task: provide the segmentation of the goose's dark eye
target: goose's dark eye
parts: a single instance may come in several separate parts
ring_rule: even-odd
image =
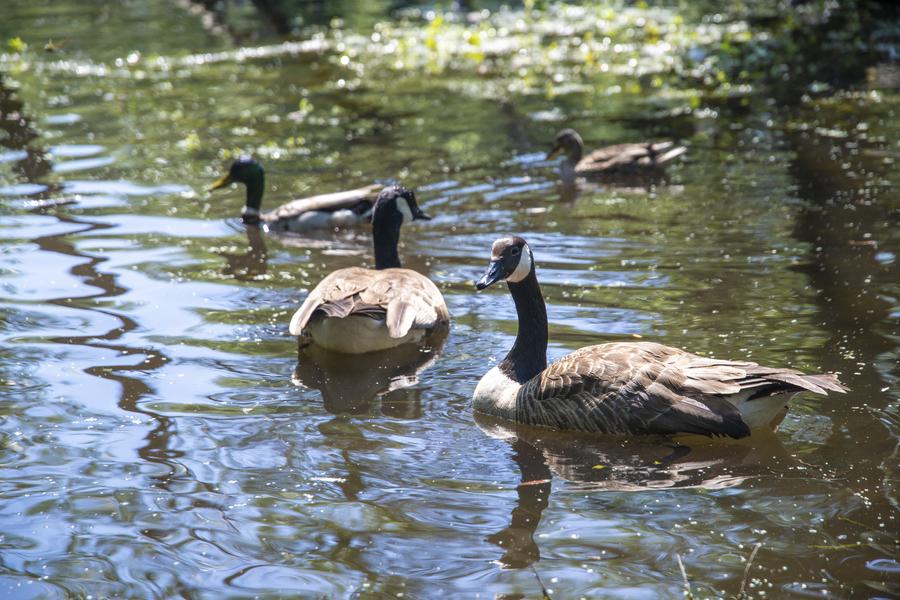
[[[520,249],[517,247],[513,247],[511,250],[511,254],[512,256],[516,256],[520,254]]]

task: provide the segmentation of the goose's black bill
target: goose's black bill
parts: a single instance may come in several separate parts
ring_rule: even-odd
[[[480,280],[476,284],[476,290],[482,290],[502,279],[504,276],[504,272],[502,260],[497,260],[490,263],[487,270]]]

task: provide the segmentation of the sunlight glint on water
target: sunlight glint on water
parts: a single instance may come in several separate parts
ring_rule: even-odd
[[[878,177],[848,182],[832,173],[844,143],[765,123],[774,118],[764,102],[693,126],[688,160],[673,169],[669,187],[586,189],[573,204],[559,202],[554,171],[539,160],[562,119],[594,143],[669,135],[664,111],[681,107],[679,98],[657,97],[660,110],[622,94],[597,98],[584,90],[552,97],[515,91],[498,104],[477,75],[404,76],[367,67],[364,82],[348,92],[333,83],[346,74],[332,52],[237,53],[184,10],[157,0],[105,10],[98,1],[78,10],[46,1],[13,5],[0,34],[69,40],[60,55],[30,54],[28,69],[4,56],[2,101],[22,101],[21,144],[0,153],[2,362],[0,377],[0,596],[15,598],[300,595],[320,596],[540,595],[533,565],[553,597],[673,597],[684,588],[675,555],[681,556],[696,595],[736,595],[752,548],[762,544],[752,569],[751,594],[878,595],[897,589],[896,544],[897,349],[896,264],[882,257],[898,253],[894,168],[865,163]],[[551,322],[551,359],[595,341],[642,338],[725,357],[839,372],[854,391],[843,398],[800,397],[777,435],[748,444],[629,442],[521,430],[515,442],[503,424],[473,418],[470,400],[474,385],[515,336],[515,309],[503,289],[473,292],[495,236],[524,233],[535,249]],[[298,195],[397,179],[420,189],[420,203],[436,219],[404,229],[401,257],[440,284],[455,320],[442,354],[410,387],[389,390],[361,381],[350,397],[326,382],[318,389],[292,383],[297,348],[285,325],[292,311],[324,274],[339,267],[373,263],[368,232],[343,233],[334,241],[264,238],[260,249],[236,221],[243,191],[204,192],[233,153],[250,150],[266,163],[269,208]],[[854,107],[894,141],[900,122],[881,103]],[[136,67],[115,67],[124,47],[142,52]],[[802,118],[840,121],[841,111],[811,112]],[[214,62],[192,58],[223,51]]]

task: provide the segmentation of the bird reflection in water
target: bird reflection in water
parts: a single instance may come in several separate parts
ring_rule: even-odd
[[[476,425],[489,436],[507,441],[513,449],[512,457],[521,472],[521,482],[516,486],[517,502],[512,511],[509,526],[487,537],[487,541],[502,547],[503,553],[497,562],[502,568],[515,569],[525,568],[540,560],[540,550],[534,538],[543,511],[549,504],[553,476],[559,477],[581,492],[644,492],[677,488],[724,489],[740,485],[749,479],[764,472],[771,476],[772,469],[792,463],[775,435],[759,434],[752,443],[723,443],[696,436],[685,436],[677,438],[601,436],[525,426],[475,413]]]
[[[241,281],[251,281],[267,273],[268,253],[262,229],[256,225],[244,225],[248,241],[248,251],[241,253],[234,253],[222,251],[217,253],[226,260],[226,265],[222,268],[222,273]]]
[[[296,385],[319,390],[322,395],[325,409],[332,414],[361,414],[367,412],[373,400],[380,397],[382,414],[398,418],[413,419],[421,417],[420,390],[410,388],[418,382],[418,375],[431,366],[440,356],[447,338],[447,329],[435,332],[419,344],[406,344],[384,351],[355,355],[349,355],[333,352],[312,344],[299,348],[297,364],[293,372],[292,380]]]

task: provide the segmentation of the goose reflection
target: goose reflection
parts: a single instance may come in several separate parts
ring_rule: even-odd
[[[222,270],[222,274],[232,276],[239,281],[251,281],[267,273],[268,252],[262,230],[258,225],[245,225],[245,230],[248,242],[248,251],[240,253],[234,253],[222,251],[216,253],[225,259],[226,263]]]
[[[695,436],[676,438],[647,437],[643,439],[593,435],[525,426],[475,413],[476,424],[486,435],[508,441],[513,451],[513,458],[520,470],[521,480],[516,489],[517,500],[507,527],[487,537],[488,541],[502,547],[503,553],[497,562],[504,568],[517,569],[528,567],[540,559],[540,550],[534,538],[543,510],[548,507],[553,476],[561,478],[581,491],[643,492],[687,488],[714,490],[734,487],[763,472],[769,472],[778,464],[784,465],[792,462],[774,435],[760,443],[722,443]]]
[[[380,397],[382,413],[396,418],[413,419],[421,417],[420,390],[410,388],[418,382],[418,376],[439,358],[447,338],[447,329],[436,330],[420,344],[405,344],[389,350],[356,355],[336,353],[312,344],[298,349],[298,360],[292,375],[292,380],[297,386],[320,390],[326,411],[335,414],[361,414],[367,412],[375,399]]]

